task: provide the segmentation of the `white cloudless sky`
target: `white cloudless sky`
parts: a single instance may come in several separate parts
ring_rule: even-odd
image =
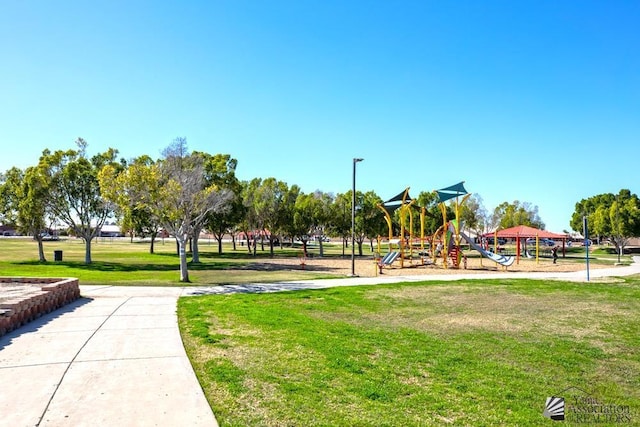
[[[576,202],[594,195],[628,189],[637,194],[640,153],[640,1],[624,1],[347,1],[90,1],[9,0],[0,2],[0,171],[36,164],[43,150],[72,149],[78,136],[88,140],[90,155],[114,146],[125,159],[147,154],[154,158],[178,136],[187,138],[191,150],[229,154],[238,160],[239,179],[275,177],[305,191],[346,192],[351,188],[353,157],[366,159],[357,165],[357,190],[374,191],[385,200],[410,187],[413,196],[464,181],[467,191],[480,196],[489,212],[502,202],[524,201],[536,207],[548,231],[567,231]]]

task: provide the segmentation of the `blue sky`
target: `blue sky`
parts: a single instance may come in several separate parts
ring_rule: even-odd
[[[78,136],[88,140],[90,155],[114,146],[125,159],[147,154],[155,158],[175,137],[184,136],[193,150],[230,154],[239,161],[237,173],[241,179],[274,177],[306,191],[346,192],[351,188],[352,158],[365,158],[357,167],[357,188],[390,198],[409,186],[413,195],[464,181],[468,191],[481,196],[487,209],[516,200],[538,206],[539,214],[551,232],[566,230],[576,202],[583,198],[627,188],[638,194],[637,166],[640,159],[640,2],[634,1],[326,1],[91,1],[7,0],[0,2],[0,142],[3,148],[0,170],[35,165],[43,149],[70,149]]]

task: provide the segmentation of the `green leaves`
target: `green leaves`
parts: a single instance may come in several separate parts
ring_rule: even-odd
[[[40,160],[39,167],[45,179],[47,190],[47,194],[45,198],[47,211],[51,212],[51,216],[61,221],[78,236],[84,239],[86,247],[85,263],[91,263],[91,242],[107,219],[114,211],[115,205],[102,196],[99,174],[104,167],[110,166],[115,169],[121,166],[116,162],[117,150],[111,148],[89,160],[85,157],[87,144],[85,140],[78,138],[77,143],[80,150],[57,151],[53,153],[45,150]]]
[[[494,209],[492,221],[499,228],[503,229],[521,225],[525,225],[541,229],[545,229],[545,225],[540,218],[538,214],[538,206],[533,206],[527,202],[521,202],[516,199],[513,203],[504,202]]]
[[[607,193],[594,196],[576,203],[575,211],[571,219],[571,227],[575,230],[583,232],[583,217],[587,216],[590,235],[610,238],[619,253],[624,249],[630,237],[640,236],[640,200],[636,194],[632,194],[628,189],[622,189],[617,195]]]

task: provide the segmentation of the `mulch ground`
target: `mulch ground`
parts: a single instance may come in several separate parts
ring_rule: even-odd
[[[584,263],[573,262],[559,258],[557,264],[553,264],[552,260],[544,258],[537,261],[533,259],[521,258],[505,269],[504,267],[486,258],[467,258],[466,267],[455,268],[449,264],[445,269],[440,258],[435,264],[430,263],[423,266],[420,260],[409,261],[405,260],[402,269],[398,260],[392,266],[383,268],[383,274],[400,276],[437,274],[492,273],[498,271],[523,272],[566,272],[577,271],[585,269]],[[319,272],[325,272],[338,275],[349,275],[351,271],[351,257],[319,257],[315,256],[310,258],[283,258],[261,259],[259,263],[265,270],[270,269],[305,270]],[[372,257],[355,257],[355,273],[361,277],[373,277],[380,272]],[[590,268],[605,268],[611,266],[591,264]]]

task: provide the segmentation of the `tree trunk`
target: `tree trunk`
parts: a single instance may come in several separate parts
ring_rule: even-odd
[[[88,237],[90,238],[85,237],[85,264],[91,264],[92,261],[91,256],[91,246],[92,238]]]
[[[221,254],[222,254],[222,236],[218,237],[217,235],[215,236],[218,243],[218,253]],[[235,250],[235,247],[234,248]]]
[[[196,230],[196,232],[192,238],[191,240],[192,250],[192,262],[196,263],[200,263],[199,256],[199,248],[198,244],[199,238],[199,230]]]
[[[232,241],[232,245],[234,253],[236,250],[236,237],[235,233],[232,233],[231,235]]]
[[[46,262],[46,258],[44,253],[44,249],[42,240],[38,235],[37,241],[38,245],[39,261],[42,262]]]
[[[176,242],[178,246],[179,255],[180,263],[180,282],[186,283],[190,282],[188,269],[186,247],[187,241],[186,243],[187,238],[182,236],[180,238],[176,237]]]
[[[156,236],[156,233],[152,233],[151,236],[150,253],[153,254],[154,254],[154,248]]]
[[[320,236],[319,245],[319,256],[322,257],[323,257],[323,236]]]

